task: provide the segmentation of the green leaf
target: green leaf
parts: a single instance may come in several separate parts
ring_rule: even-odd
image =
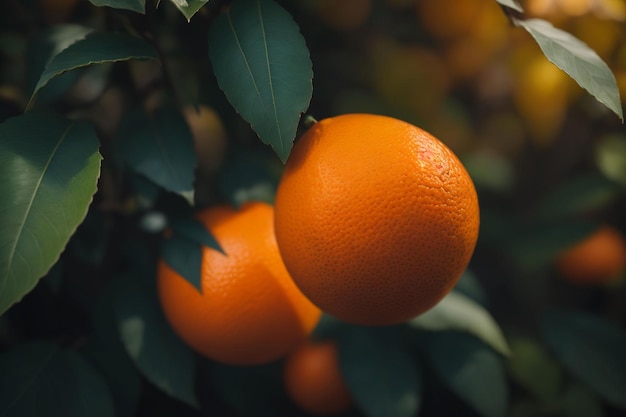
[[[157,110],[153,115],[149,115],[141,110],[132,111],[127,114],[120,128],[120,138],[122,151],[131,168],[167,190],[177,193],[186,198],[189,202],[193,201],[194,174],[196,159],[193,140],[188,126],[180,113],[173,108],[165,107]]]
[[[472,334],[477,337],[497,351],[504,355],[509,355],[510,351],[509,347],[499,326],[487,310],[479,304],[466,296],[453,290],[434,307],[410,321],[409,324],[414,327],[430,330],[456,330],[466,332]]]
[[[81,352],[102,375],[107,382],[110,389],[118,417],[130,417],[134,416],[140,400],[142,385],[142,377],[124,348],[117,325],[114,308],[114,295],[119,291],[124,291],[125,279],[115,278],[106,286],[99,298],[94,310],[92,319],[93,335]]]
[[[338,340],[340,367],[349,388],[356,402],[365,415],[369,417],[412,417],[416,415],[421,405],[422,380],[418,365],[398,336],[397,329],[393,327],[383,328],[375,328],[347,325]]]
[[[164,238],[161,244],[161,254],[164,260],[170,267],[184,278],[195,287],[198,291],[202,292],[201,274],[203,253],[201,245],[185,236],[176,233],[169,237]]]
[[[496,0],[499,4],[506,7],[521,13],[523,12],[523,8],[522,7],[516,0]]]
[[[196,243],[219,251],[224,253],[218,242],[204,224],[197,219],[189,218],[177,218],[172,220],[171,227],[175,234],[179,234]]]
[[[599,174],[586,174],[569,181],[564,182],[556,189],[549,194],[541,203],[538,215],[544,218],[560,218],[564,216],[570,216],[583,213],[592,210],[604,207],[621,192],[621,188],[618,184]]]
[[[61,51],[49,61],[40,77],[26,107],[31,109],[38,91],[54,78],[68,71],[94,64],[123,61],[133,59],[158,59],[158,54],[152,46],[143,40],[133,36],[117,33],[108,32],[104,33],[95,33],[73,43],[65,49]]]
[[[228,157],[220,171],[217,178],[219,190],[233,206],[239,207],[246,202],[251,201],[261,201],[273,204],[276,191],[280,178],[281,168],[276,175],[272,170],[270,164],[264,156],[258,152],[242,151]]]
[[[101,417],[112,417],[116,415],[110,394],[104,381],[95,369],[73,351],[62,349],[49,342],[31,342],[26,344],[19,345],[0,355],[0,414],[4,417],[26,417],[30,416],[45,417],[82,417],[86,416]]]
[[[622,409],[626,409],[626,355],[626,332],[621,328],[611,323],[589,314],[580,312],[564,312],[560,311],[544,315],[542,322],[542,332],[546,341],[569,371],[608,402]]]
[[[195,356],[192,352],[173,331],[167,322],[159,305],[155,286],[140,282],[127,276],[124,284],[114,296],[114,307],[121,339],[128,353],[141,372],[156,386],[171,396],[180,400],[194,407],[199,406],[194,391],[195,361]]]
[[[553,63],[565,72],[599,101],[605,105],[623,120],[623,111],[616,79],[608,65],[587,45],[569,33],[554,27],[551,23],[541,19],[528,19],[526,20],[515,20],[516,24],[523,27],[534,38],[549,61]]]
[[[453,289],[457,292],[468,297],[477,303],[483,306],[487,305],[487,296],[482,288],[481,284],[473,273],[467,268]]]
[[[543,266],[550,262],[561,252],[573,244],[580,241],[597,229],[598,225],[593,223],[582,221],[575,219],[556,219],[552,221],[519,228],[516,232],[511,234],[517,238],[510,243],[509,249],[511,254],[523,268],[530,270]]]
[[[96,190],[100,167],[101,157],[98,151],[99,143],[93,128],[86,123],[70,121],[52,113],[32,112],[5,121],[0,126],[0,193],[3,197],[0,203],[0,302],[0,315],[28,293],[56,262],[75,230],[85,217],[89,205]]]
[[[477,412],[485,417],[504,417],[507,412],[508,393],[506,377],[501,357],[473,336],[465,333],[443,331],[428,333],[426,346],[430,364],[438,375],[446,385]]]
[[[145,13],[145,0],[89,0],[92,4],[99,7],[106,6],[118,9],[122,9],[134,11],[140,13]]]
[[[595,394],[585,387],[579,384],[572,384],[565,392],[561,400],[564,417],[604,417],[604,410],[599,400]]]
[[[560,392],[563,379],[562,371],[559,365],[543,345],[530,338],[518,335],[509,337],[512,353],[508,359],[508,365],[509,373],[514,380],[521,386],[541,401],[547,402],[555,400]]]
[[[283,162],[287,159],[293,144],[301,114],[307,109],[312,95],[312,65],[307,47],[298,27],[289,14],[272,0],[239,0],[232,3],[229,10],[214,21],[209,32],[209,54],[218,83],[232,105],[251,126],[265,144],[270,144]]]
[[[194,15],[210,0],[169,0],[185,17],[189,22]]]

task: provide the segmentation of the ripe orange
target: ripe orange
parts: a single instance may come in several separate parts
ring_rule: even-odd
[[[598,284],[610,282],[621,276],[626,269],[626,242],[622,234],[611,226],[603,226],[582,241],[566,250],[557,258],[556,265],[559,272],[563,278],[572,283],[581,284]]]
[[[335,342],[327,341],[316,343],[309,342],[302,345],[289,355],[284,365],[284,383],[288,394],[295,404],[309,413],[315,415],[325,415],[338,414],[349,410],[353,404],[353,400],[339,368],[338,351]]]
[[[344,321],[366,325],[387,325],[405,321],[431,308],[452,289],[469,262],[477,240],[479,221],[478,199],[473,183],[464,167],[450,149],[432,135],[413,125],[390,117],[366,114],[349,114],[323,120],[312,126],[294,146],[278,188],[275,203],[275,230],[279,249],[288,271],[302,292],[324,311]]]
[[[249,365],[266,363],[280,358],[300,343],[307,337],[319,320],[321,312],[301,294],[290,278],[280,258],[273,231],[273,208],[265,203],[255,202],[245,204],[237,211],[227,206],[215,206],[200,212],[196,217],[213,235],[225,253],[206,247],[202,248],[201,292],[161,260],[158,265],[158,289],[160,301],[165,314],[175,332],[192,348],[211,359],[233,365]]]

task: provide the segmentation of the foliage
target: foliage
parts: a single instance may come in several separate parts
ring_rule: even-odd
[[[622,108],[626,82],[626,8],[614,1],[466,0],[425,22],[414,6],[430,0],[345,1],[207,0],[184,1],[106,0],[5,0],[0,3],[0,267],[0,416],[303,415],[285,396],[280,380],[280,362],[253,368],[232,368],[197,357],[172,333],[159,308],[154,287],[154,265],[160,256],[197,287],[201,243],[219,249],[219,244],[190,218],[195,210],[221,201],[271,200],[295,138],[311,119],[304,112],[320,118],[342,113],[369,112],[395,116],[430,130],[460,155],[477,185],[481,206],[481,230],[475,257],[457,287],[436,307],[404,325],[380,328],[353,326],[325,317],[316,330],[316,337],[338,340],[342,370],[358,407],[352,414],[373,417],[456,415],[503,416],[618,416],[626,410],[626,343],[623,280],[610,286],[578,287],[562,281],[552,266],[555,256],[605,222],[625,231],[626,150]],[[185,110],[211,109],[199,134]]]

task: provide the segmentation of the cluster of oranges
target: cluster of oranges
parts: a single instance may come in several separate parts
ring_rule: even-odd
[[[194,350],[211,359],[233,365],[261,364],[285,358],[284,375],[286,389],[296,404],[314,414],[334,413],[348,408],[353,401],[339,371],[335,342],[312,343],[310,336],[323,311],[346,322],[362,325],[390,325],[404,322],[431,308],[451,290],[468,264],[477,240],[479,221],[478,201],[474,185],[460,161],[443,143],[422,129],[394,118],[369,114],[348,114],[316,122],[297,142],[288,160],[276,194],[274,206],[259,202],[247,202],[237,209],[223,205],[212,206],[197,213],[196,218],[216,238],[221,250],[203,247],[200,290],[196,288],[162,259],[158,268],[158,285],[160,301],[166,317],[174,330]]]

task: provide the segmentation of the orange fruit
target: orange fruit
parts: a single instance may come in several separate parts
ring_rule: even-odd
[[[323,120],[313,125],[295,145],[288,160],[276,194],[275,207],[275,230],[279,249],[288,271],[302,292],[324,311],[344,321],[365,325],[387,325],[403,322],[431,308],[450,291],[468,264],[477,240],[479,221],[478,199],[472,180],[459,160],[448,147],[426,131],[396,118],[367,114],[348,114]]]
[[[339,414],[349,410],[353,404],[353,400],[339,368],[338,349],[336,343],[332,341],[325,341],[316,343],[309,342],[302,345],[290,354],[284,364],[283,373],[285,387],[289,396],[296,405],[313,415],[326,415]]]
[[[447,39],[463,35],[470,31],[474,24],[478,20],[483,7],[487,2],[484,0],[416,0],[415,4],[417,17],[420,24],[427,31],[436,38]]]
[[[558,256],[556,263],[557,268],[561,276],[569,282],[579,284],[599,284],[613,281],[621,276],[626,268],[626,242],[622,234],[611,226],[603,226],[580,242],[566,250]]]
[[[237,211],[228,206],[215,206],[198,213],[197,218],[213,235],[225,253],[208,247],[202,247],[201,292],[175,271],[163,260],[159,261],[157,274],[159,298],[165,315],[175,332],[193,349],[211,359],[233,365],[247,365],[267,363],[285,355],[307,337],[319,320],[321,312],[301,294],[290,278],[280,258],[273,231],[273,207],[264,203],[253,202],[245,204]]]

